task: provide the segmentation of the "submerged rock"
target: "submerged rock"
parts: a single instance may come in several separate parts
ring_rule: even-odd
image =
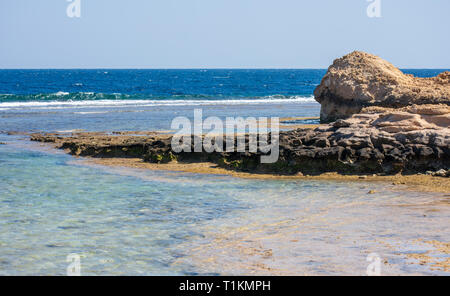
[[[435,77],[429,78],[418,78],[404,73],[390,63],[374,55],[356,51],[334,61],[329,68],[321,83],[314,92],[315,98],[321,105],[321,122],[331,122],[338,119],[347,118],[353,114],[359,113],[364,107],[377,106],[391,108],[400,108],[415,104],[443,104],[450,105],[450,72],[444,72]]]

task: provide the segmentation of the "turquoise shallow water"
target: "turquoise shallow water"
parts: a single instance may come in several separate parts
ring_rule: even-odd
[[[406,257],[409,252],[426,252],[430,246],[413,242],[418,238],[443,241],[450,240],[448,225],[450,214],[449,208],[433,204],[445,199],[445,195],[396,191],[383,184],[262,180],[246,180],[225,176],[174,173],[131,169],[111,168],[89,165],[63,153],[50,153],[21,141],[10,141],[8,145],[0,145],[0,275],[21,275],[66,274],[66,255],[73,253],[81,255],[82,274],[89,275],[274,274],[365,274],[367,254],[374,251],[390,261],[382,266],[385,274],[441,274],[445,272],[414,264]],[[367,195],[368,190],[378,190],[379,194]]]
[[[173,248],[182,241],[196,238],[202,235],[194,228],[197,223],[217,218],[239,208],[248,207],[245,203],[235,202],[232,195],[224,194],[213,197],[219,186],[226,186],[226,182],[216,182],[202,189],[202,185],[212,178],[185,178],[186,183],[179,184],[164,174],[149,173],[146,179],[126,176],[88,167],[67,164],[71,157],[63,155],[49,155],[38,152],[23,151],[2,147],[0,158],[0,181],[1,210],[0,219],[2,226],[0,250],[2,266],[0,273],[9,274],[65,274],[65,256],[70,253],[78,253],[86,256],[86,274],[120,273],[170,274],[183,272],[183,269],[170,268],[171,260],[183,254],[178,254]]]

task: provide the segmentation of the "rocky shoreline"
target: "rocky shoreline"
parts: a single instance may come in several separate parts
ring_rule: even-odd
[[[392,133],[382,130],[379,126],[384,124],[383,116],[392,117],[393,115],[367,114],[356,115],[346,120],[340,120],[332,124],[324,125],[314,129],[298,129],[280,133],[279,142],[280,156],[278,162],[271,164],[260,164],[261,150],[255,153],[221,152],[208,153],[204,152],[191,153],[187,152],[176,153],[171,150],[171,135],[152,133],[141,135],[98,133],[39,133],[29,135],[32,141],[51,143],[57,148],[66,150],[73,155],[100,158],[138,158],[151,163],[166,163],[177,161],[182,163],[211,162],[224,168],[253,173],[265,173],[283,175],[307,174],[316,175],[328,172],[334,172],[342,174],[376,174],[391,175],[399,173],[410,174],[423,173],[449,177],[450,158],[449,131],[430,129],[424,130],[420,124],[413,131],[409,125],[408,130]]]
[[[171,135],[150,132],[90,133],[39,133],[30,135],[32,141],[52,143],[58,148],[63,149],[74,155],[101,158],[138,158],[151,163],[167,163],[175,161],[182,163],[211,162],[223,168],[244,172],[283,175],[317,175],[331,172],[346,175],[376,174],[381,175],[410,174],[427,174],[450,178],[450,72],[445,72],[434,78],[416,78],[405,75],[389,63],[369,54],[355,52],[334,62],[316,90],[316,98],[322,105],[322,121],[336,120],[311,129],[301,128],[279,133],[279,160],[272,164],[262,164],[259,157],[266,154],[259,150],[255,153],[223,152],[185,152],[175,153],[171,147]],[[247,147],[249,137],[245,135]]]

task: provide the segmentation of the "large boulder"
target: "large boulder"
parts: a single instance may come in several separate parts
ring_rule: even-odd
[[[321,105],[321,121],[325,123],[349,117],[353,114],[358,113],[365,107],[375,106],[391,108],[398,108],[412,105],[429,104],[443,104],[450,105],[450,72],[444,72],[435,77],[429,78],[419,78],[404,73],[390,63],[374,55],[356,51],[334,61],[329,68],[321,83],[314,92],[315,98]]]

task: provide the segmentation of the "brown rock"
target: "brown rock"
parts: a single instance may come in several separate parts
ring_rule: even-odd
[[[405,107],[410,105],[433,104],[439,104],[450,105],[450,72],[444,72],[433,78],[419,78],[405,74],[388,62],[374,55],[356,51],[335,61],[329,68],[321,83],[314,92],[315,98],[321,105],[321,122],[331,122],[341,118],[347,118],[353,114],[358,113],[365,107],[374,106],[393,108]],[[435,115],[436,109],[431,108],[431,110],[422,109],[423,115]]]

